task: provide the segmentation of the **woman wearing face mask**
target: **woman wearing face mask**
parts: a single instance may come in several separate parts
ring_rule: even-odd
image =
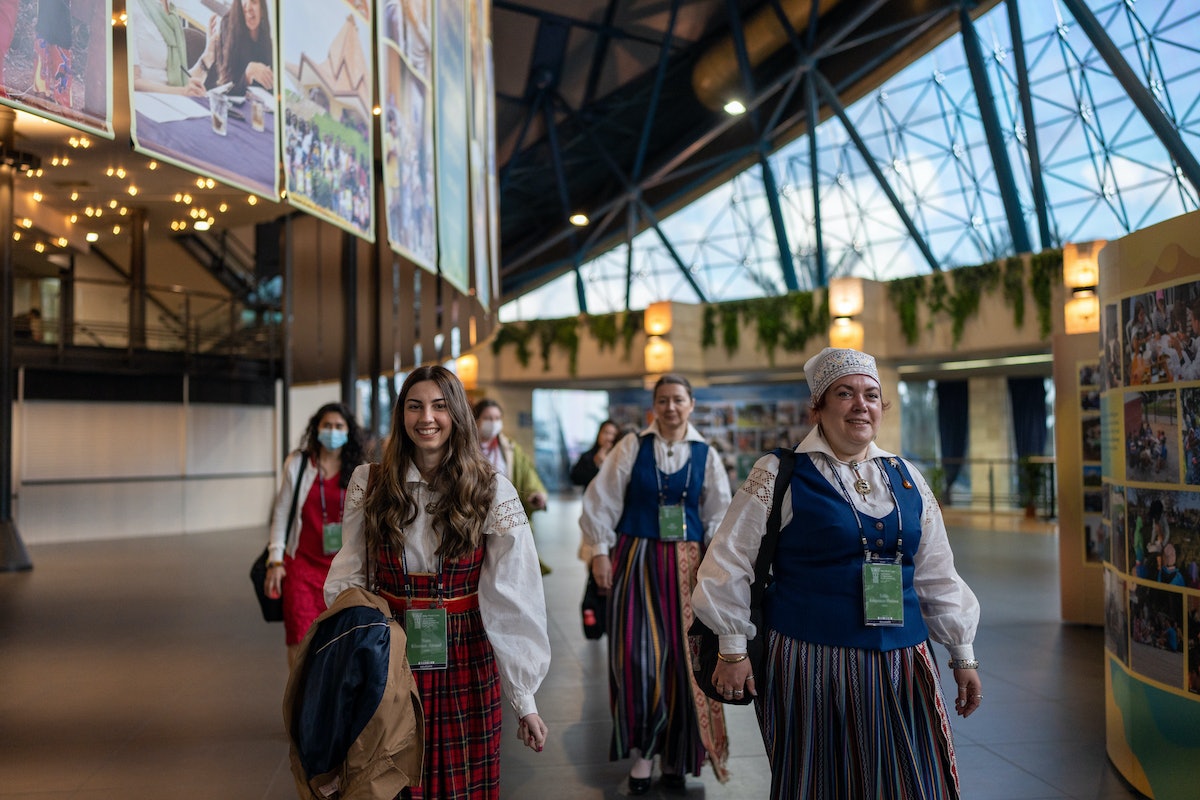
[[[475,403],[473,410],[484,455],[500,474],[508,478],[516,488],[527,516],[532,524],[533,512],[547,509],[547,491],[537,472],[533,461],[519,446],[503,433],[503,411],[498,402],[489,398],[483,398]],[[549,574],[550,568],[539,560],[542,574]]]
[[[282,596],[289,668],[299,644],[316,617],[325,610],[324,585],[333,558],[341,547],[341,525],[346,489],[353,472],[364,460],[361,431],[349,409],[338,402],[323,405],[310,419],[298,450],[290,454],[284,465],[282,482],[275,501],[270,532],[267,575],[264,589],[270,597]],[[295,514],[291,514],[294,496],[296,500]],[[289,531],[287,521],[294,517]]]

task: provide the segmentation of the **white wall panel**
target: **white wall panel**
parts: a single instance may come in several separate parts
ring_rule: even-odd
[[[184,508],[183,525],[184,532],[191,533],[247,527],[262,527],[264,544],[271,507],[277,487],[273,476],[251,478],[192,480],[187,482],[184,488],[183,504]]]
[[[163,476],[181,476],[184,465],[184,407],[178,404],[90,403],[39,401],[23,403],[22,421],[24,442],[21,452],[24,462],[20,471],[23,481],[40,481],[64,479]]]
[[[183,481],[162,481],[147,483],[101,483],[22,486],[16,508],[16,524],[23,540],[28,544],[151,536],[183,532]]]
[[[190,404],[188,408],[186,473],[190,476],[201,475],[273,472],[276,468],[274,448],[274,408],[258,406],[236,406],[224,404]]]

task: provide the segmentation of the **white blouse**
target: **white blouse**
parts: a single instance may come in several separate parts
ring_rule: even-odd
[[[695,614],[719,635],[721,652],[745,652],[747,640],[758,632],[748,619],[755,564],[773,499],[774,483],[780,464],[778,457],[770,453],[758,460],[744,484],[739,488],[701,564],[692,598]],[[920,492],[923,504],[921,541],[914,558],[914,586],[931,639],[947,647],[953,659],[971,659],[980,610],[976,596],[957,573],[939,505],[923,476],[909,463],[909,472]],[[865,500],[855,493],[853,499],[859,510],[875,517],[887,516],[895,507],[879,466],[870,459],[897,457],[872,443],[859,469],[872,488]],[[852,487],[856,479],[848,464],[835,459],[818,426],[795,448],[799,458],[808,457],[834,488],[840,490],[834,469],[845,487]],[[782,501],[781,527],[786,527],[793,517],[789,486]]]
[[[670,475],[683,469],[690,460],[691,449],[685,442],[706,442],[698,430],[689,423],[683,442],[668,443],[662,436],[656,420],[638,436],[629,434],[616,443],[597,475],[588,485],[584,494],[580,522],[582,537],[581,558],[590,562],[592,556],[608,554],[617,537],[616,527],[623,513],[626,491],[640,448],[642,435],[653,434],[655,462],[661,471]],[[705,542],[710,541],[730,503],[731,493],[728,478],[716,449],[709,446],[699,507]]]
[[[513,484],[497,473],[495,497],[486,524],[487,541],[478,590],[481,618],[495,655],[504,695],[520,718],[537,711],[534,695],[548,672],[550,657],[544,591],[531,529]],[[334,560],[324,586],[326,603],[331,605],[340,592],[351,587],[367,587],[363,526],[363,508],[370,465],[357,467],[348,486],[343,521],[343,544]],[[439,537],[432,532],[425,505],[438,499],[413,466],[405,477],[410,491],[419,498],[417,515],[405,540],[405,557],[409,572],[437,572]]]

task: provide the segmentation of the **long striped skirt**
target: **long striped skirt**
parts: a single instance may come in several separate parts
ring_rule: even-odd
[[[677,569],[677,552],[675,543],[620,535],[612,551],[613,585],[609,595],[608,624],[610,671],[610,698],[614,723],[610,760],[629,758],[635,748],[647,760],[660,755],[665,771],[699,774],[706,752],[699,732],[691,685],[685,633],[682,629],[682,597]]]
[[[955,756],[948,713],[940,687],[938,669],[927,644],[885,652],[818,645],[792,639],[771,630],[765,680],[755,705],[772,771],[771,797],[811,800],[956,800],[960,797]]]

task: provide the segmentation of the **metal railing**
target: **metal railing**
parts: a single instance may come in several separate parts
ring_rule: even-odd
[[[1056,463],[1053,457],[1033,457],[1026,459],[998,459],[978,458],[948,459],[936,461],[913,459],[942,503],[952,507],[993,512],[1020,510],[1048,519],[1057,518],[1056,477]],[[947,466],[960,466],[959,478],[950,486],[946,486]]]
[[[145,307],[144,324],[142,330],[132,331],[129,309],[132,295],[128,282],[88,278],[62,282],[61,294],[71,294],[69,303],[58,302],[57,307],[74,309],[69,319],[55,309],[44,309],[39,324],[31,326],[27,318],[15,317],[12,333],[15,341],[63,348],[75,346],[182,353],[189,355],[215,355],[259,359],[277,358],[280,354],[281,328],[279,311],[251,306],[227,295],[174,286],[146,285],[142,301]]]

